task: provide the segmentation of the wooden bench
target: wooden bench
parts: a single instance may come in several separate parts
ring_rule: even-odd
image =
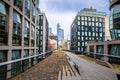
[[[75,72],[74,73],[74,69],[73,71],[70,66],[63,66],[62,77],[62,79],[60,80],[81,80],[81,78],[79,74]]]

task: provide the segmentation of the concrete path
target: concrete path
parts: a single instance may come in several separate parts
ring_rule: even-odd
[[[112,69],[102,66],[94,62],[89,62],[81,58],[74,54],[72,54],[69,52],[65,52],[70,59],[79,66],[80,72],[80,73],[82,80],[118,80],[116,74],[116,72]]]

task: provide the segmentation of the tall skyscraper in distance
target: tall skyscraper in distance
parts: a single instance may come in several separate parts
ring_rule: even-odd
[[[61,42],[64,38],[64,30],[60,28],[60,24],[58,22],[57,27],[57,32],[58,40],[58,44],[59,46]]]
[[[88,8],[85,8],[83,9],[79,12],[78,13],[73,22],[71,26],[71,50],[73,50],[77,53],[84,52],[87,50],[87,43],[90,41],[98,41],[100,42],[105,41],[105,27],[109,28],[109,23],[106,21],[109,21],[109,18],[107,17],[105,12],[100,12],[96,11],[97,10],[92,8],[92,7]]]
[[[52,33],[52,29],[53,28],[49,27],[49,33]]]

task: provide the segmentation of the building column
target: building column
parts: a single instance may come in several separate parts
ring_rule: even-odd
[[[11,49],[10,51],[9,49],[7,59],[9,61],[11,61],[12,53]],[[10,71],[8,72],[7,73],[7,77],[6,75],[7,79],[11,77],[11,71]],[[11,69],[11,64],[10,64],[8,65],[7,66],[7,71]]]
[[[97,54],[96,50],[97,52],[96,48],[97,50],[95,43],[94,45],[94,57],[96,60],[96,52]]]
[[[106,44],[104,44],[104,54],[107,55],[108,55],[108,45]],[[106,56],[104,56],[104,61],[108,61],[109,58]]]

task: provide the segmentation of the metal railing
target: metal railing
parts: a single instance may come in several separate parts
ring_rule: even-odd
[[[97,59],[104,60],[104,57],[107,57],[108,58],[108,62],[113,63],[115,63],[120,64],[120,56],[111,55],[105,54],[96,53],[90,52],[81,52],[80,50],[80,54],[81,54],[85,53],[83,54],[89,57],[91,57]],[[75,52],[76,54],[76,51],[70,50],[63,50],[66,51],[71,52]]]
[[[49,52],[46,52],[43,54],[44,53],[36,55],[23,58],[17,59],[18,60],[13,60],[5,62],[0,63],[0,80],[7,80],[13,77],[22,72],[24,72],[24,71],[38,63],[45,58],[52,54],[52,51],[47,51]]]
[[[106,54],[94,53],[87,53],[86,55],[90,57],[102,60],[105,60],[103,59],[104,57],[108,58],[108,62],[113,63],[115,63],[120,64],[120,56],[110,55]]]

